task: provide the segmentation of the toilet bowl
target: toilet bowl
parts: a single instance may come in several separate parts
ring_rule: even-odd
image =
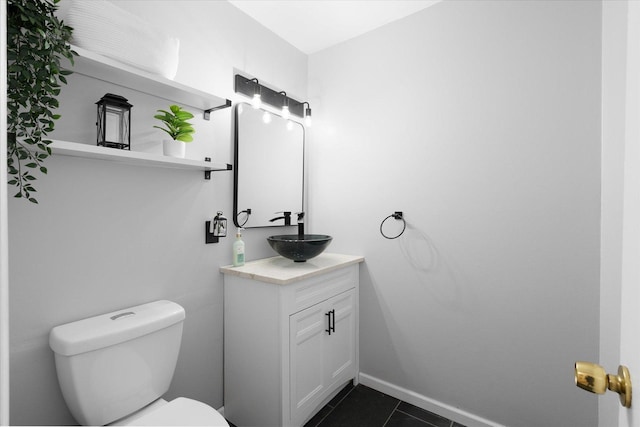
[[[181,397],[168,402],[164,399],[160,399],[133,414],[109,424],[109,426],[216,426],[230,426],[221,414],[210,406],[195,400]]]
[[[181,306],[171,301],[156,301],[151,303],[124,309],[55,327],[50,333],[49,344],[54,353],[59,384],[66,403],[75,419],[83,425],[178,426],[228,426],[226,420],[213,408],[199,401],[182,397],[167,401],[161,398],[169,388],[178,358],[185,312]]]

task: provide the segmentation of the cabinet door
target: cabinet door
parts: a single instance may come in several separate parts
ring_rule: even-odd
[[[323,349],[327,325],[325,303],[319,303],[302,311],[290,316],[290,381],[291,417],[294,426],[303,421],[304,417],[314,409],[316,401],[325,390]]]
[[[337,386],[355,376],[355,290],[352,289],[290,316],[290,377],[291,419],[293,425],[299,425],[307,419],[318,405],[324,399],[333,391],[332,387]]]
[[[327,301],[327,310],[333,310],[332,316],[333,316],[332,322],[334,327],[330,335],[325,335],[325,346],[324,350],[325,364],[325,384],[328,389],[333,386],[346,381],[355,376],[355,292],[352,288],[352,290],[342,293],[332,298]]]

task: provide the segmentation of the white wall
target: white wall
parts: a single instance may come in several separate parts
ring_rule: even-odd
[[[128,166],[85,159],[54,156],[46,161],[50,173],[37,180],[39,206],[12,199],[9,204],[11,337],[11,425],[43,425],[74,424],[58,388],[53,356],[48,346],[48,333],[54,325],[158,299],[171,299],[184,306],[187,313],[180,359],[168,397],[183,396],[195,398],[218,408],[223,405],[222,376],[222,278],[217,267],[231,263],[232,236],[215,245],[204,245],[203,222],[220,210],[231,216],[233,195],[233,173],[215,172],[211,181],[204,181],[202,173]],[[307,57],[226,2],[179,1],[179,14],[174,1],[120,1],[116,4],[164,27],[181,40],[180,65],[176,81],[234,100],[233,81],[234,69],[258,76],[263,81],[301,98],[306,96]],[[213,114],[212,121],[200,124],[201,133],[208,136],[188,147],[187,155],[211,154],[215,161],[233,163],[231,113],[229,109]],[[59,138],[81,119],[77,105],[89,111],[85,125],[92,126],[94,103],[106,92],[104,87],[76,76],[72,84],[80,85],[80,90],[63,89]],[[273,255],[264,238],[274,230],[247,230],[245,238],[249,260]],[[153,98],[135,99],[134,112],[153,102]]]
[[[600,2],[544,1],[444,2],[368,34],[309,57],[309,92],[315,120],[310,146],[310,230],[334,235],[331,251],[365,255],[367,267],[361,276],[361,370],[371,378],[385,381],[431,404],[443,403],[471,425],[480,421],[463,417],[467,413],[490,422],[513,426],[596,426],[598,420],[595,399],[573,385],[573,361],[598,359],[599,314],[601,11]],[[396,210],[404,212],[409,227],[401,239],[385,240],[378,231],[381,220]]]

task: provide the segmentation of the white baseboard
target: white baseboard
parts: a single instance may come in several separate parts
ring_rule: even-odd
[[[442,416],[469,427],[505,427],[505,426],[483,418],[462,410],[395,385],[361,372],[359,375],[359,382],[364,385],[411,404]]]

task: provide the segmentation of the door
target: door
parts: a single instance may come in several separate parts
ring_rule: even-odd
[[[313,408],[315,402],[324,391],[326,387],[324,379],[324,341],[328,322],[326,305],[324,301],[290,316],[290,380],[291,418],[295,424],[299,420]]]
[[[292,424],[297,425],[303,422],[326,396],[331,392],[333,387],[355,376],[355,290],[351,289],[290,316],[290,380],[291,416]]]
[[[337,383],[342,383],[355,376],[355,293],[354,289],[338,295],[328,301],[328,309],[334,311],[331,313],[332,319],[332,331],[331,335],[326,337],[325,359],[327,387],[331,387]]]
[[[640,337],[638,333],[640,329],[640,2],[630,0],[628,4],[627,49],[627,69],[625,143],[623,230],[622,281],[621,298],[621,343],[620,347],[621,363],[629,367],[632,383],[636,389],[631,409],[619,408],[619,427],[640,427]]]
[[[609,212],[603,218],[603,241],[610,243],[602,247],[604,256],[609,260],[614,260],[613,267],[602,260],[602,269],[611,269],[616,280],[604,281],[601,290],[602,307],[600,340],[601,344],[600,357],[608,372],[615,373],[618,363],[629,368],[632,384],[636,388],[630,409],[624,408],[611,396],[599,398],[599,427],[640,427],[640,342],[638,335],[640,328],[640,85],[640,1],[614,2],[603,1],[603,212]]]

